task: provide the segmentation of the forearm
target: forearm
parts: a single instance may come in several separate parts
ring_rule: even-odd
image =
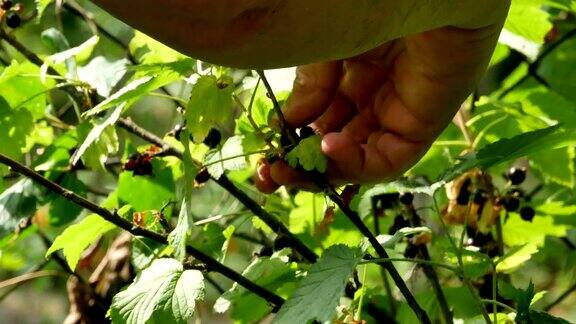
[[[105,9],[140,30],[191,56],[223,65],[251,68],[263,68],[289,66],[354,56],[398,37],[439,27],[453,25],[468,28],[482,27],[502,21],[506,11],[506,0],[347,0],[170,0],[158,5],[158,1],[146,0],[133,1],[125,0],[93,0]]]

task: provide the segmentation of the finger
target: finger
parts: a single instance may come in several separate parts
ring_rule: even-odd
[[[358,175],[364,167],[364,153],[360,144],[348,134],[344,133],[331,133],[324,136],[322,142],[322,150],[329,160],[329,175],[331,180],[342,181],[352,181],[356,179]]]
[[[277,161],[271,165],[270,173],[272,180],[280,185],[291,187],[306,188],[313,188],[314,186],[307,175],[292,168],[286,162],[282,161]]]
[[[397,93],[395,88],[389,81],[386,84],[382,85],[375,97],[372,108],[373,114],[381,129],[391,133],[398,134],[410,141],[421,141],[434,137],[443,129],[445,122],[443,118],[439,118],[436,120],[427,120],[413,113],[413,110],[407,108],[402,100]]]
[[[270,164],[264,159],[260,161],[255,174],[253,178],[256,188],[261,192],[266,194],[270,194],[276,191],[280,186],[272,180],[270,173],[270,168],[271,170]]]
[[[390,179],[399,176],[420,159],[430,145],[428,141],[417,142],[407,141],[404,137],[388,132],[380,132],[372,135],[369,139],[367,144],[363,145],[364,162],[362,173],[363,176],[374,181],[381,181]]]
[[[346,98],[342,94],[337,94],[328,108],[313,124],[313,126],[319,133],[324,134],[339,131],[352,119],[356,112],[355,106]]]
[[[366,107],[375,92],[385,79],[387,75],[386,71],[380,67],[371,63],[366,60],[345,60],[343,64],[342,81],[341,79],[339,90],[341,92],[353,102],[357,104],[357,109],[361,110]]]
[[[320,63],[302,66],[297,69],[296,77],[291,95],[290,95],[284,108],[284,114],[287,121],[292,127],[301,127],[309,124],[321,116],[330,104],[336,92],[340,79],[341,65],[340,61],[326,63]]]
[[[376,182],[390,179],[401,174],[410,166],[417,161],[430,145],[425,142],[410,142],[406,141],[401,137],[394,134],[383,132],[373,133],[368,139],[366,144],[361,144],[357,142],[346,133],[332,133],[325,136],[322,143],[322,149],[324,153],[330,160],[330,166],[339,172],[334,176],[336,181],[343,180],[351,182]]]
[[[366,143],[369,136],[373,133],[381,130],[381,127],[376,119],[372,110],[370,109],[364,109],[357,114],[342,130],[342,132],[347,134],[351,138],[352,138],[358,143]]]

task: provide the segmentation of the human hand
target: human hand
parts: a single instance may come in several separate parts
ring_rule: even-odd
[[[381,182],[399,176],[417,162],[451,120],[462,103],[471,92],[485,71],[498,38],[501,26],[494,25],[478,29],[462,29],[454,27],[445,27],[403,38],[387,43],[365,54],[345,60],[302,66],[298,68],[293,90],[284,109],[285,118],[292,128],[310,125],[323,136],[322,151],[329,159],[327,177],[333,184]],[[305,175],[289,167],[285,162],[280,161],[270,165],[266,163],[261,164],[255,177],[256,186],[262,191],[268,193],[275,191],[280,185],[293,186],[305,189],[315,188]]]

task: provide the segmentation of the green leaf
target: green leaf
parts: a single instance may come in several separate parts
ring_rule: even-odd
[[[56,251],[62,249],[67,262],[71,269],[75,270],[82,253],[87,248],[103,235],[116,227],[115,225],[105,220],[96,214],[93,214],[88,216],[78,223],[68,227],[55,240],[46,253],[46,258]]]
[[[568,228],[563,225],[555,225],[553,217],[539,214],[530,222],[525,221],[516,213],[511,213],[507,221],[503,226],[504,238],[504,243],[508,246],[521,246],[527,244],[534,244],[540,247],[544,245],[546,236],[562,237],[566,235]]]
[[[133,206],[136,211],[144,211],[159,210],[167,203],[175,200],[175,193],[176,187],[173,175],[173,171],[170,167],[166,166],[164,162],[157,159],[152,160],[153,172],[152,176],[136,176],[129,172],[121,172],[118,184],[118,196],[120,200]]]
[[[556,317],[544,312],[534,310],[530,310],[530,318],[532,321],[532,323],[536,323],[557,324],[569,324],[572,323],[568,321],[558,317]]]
[[[547,81],[552,89],[573,103],[576,103],[576,93],[575,89],[576,79],[576,51],[573,49],[576,48],[576,38],[573,37],[567,40],[550,53],[542,62],[537,73]]]
[[[316,170],[322,173],[326,172],[327,164],[327,158],[322,152],[321,146],[322,140],[322,136],[316,135],[303,140],[290,152],[286,156],[286,161],[293,167],[302,166],[305,170],[310,171]]]
[[[244,154],[242,143],[242,136],[235,136],[230,138],[222,145],[221,149],[209,151],[206,155],[204,165],[207,165],[207,170],[214,178],[218,179],[223,175],[225,171],[232,171],[241,170],[246,167],[246,157]]]
[[[43,15],[44,12],[49,5],[55,1],[53,0],[35,0],[36,4],[36,8],[38,12],[37,16],[39,20]]]
[[[291,233],[298,234],[307,232],[314,236],[316,225],[321,222],[324,216],[325,204],[325,196],[307,192],[299,192],[294,198],[295,207],[289,212],[289,228]]]
[[[132,247],[131,250],[131,261],[134,266],[137,273],[139,273],[150,266],[154,260],[162,256],[164,252],[167,248],[164,244],[158,242],[144,237],[134,237],[131,242]]]
[[[476,152],[465,155],[461,160],[461,162],[450,169],[445,173],[441,180],[445,182],[450,181],[469,170],[476,168],[485,170],[502,163],[507,162],[525,156],[538,153],[545,150],[556,149],[576,144],[576,129],[563,129],[557,126],[547,128],[519,135],[509,139],[503,139],[497,142],[488,145]]]
[[[88,138],[90,145],[83,147],[84,152],[82,153],[80,157],[86,166],[92,170],[106,172],[105,162],[108,160],[109,155],[117,153],[119,149],[119,141],[115,126],[104,127],[103,129],[98,129],[98,132],[93,132],[94,125],[92,121],[86,121],[76,126],[79,142],[85,142]],[[97,138],[93,135],[100,133]]]
[[[358,252],[348,247],[341,245],[337,245],[331,247],[325,251],[321,258],[312,266],[308,274],[300,283],[297,289],[281,308],[274,320],[273,323],[305,323],[316,320],[323,323],[331,321],[335,314],[340,299],[344,293],[345,287],[347,282],[361,258]]]
[[[80,146],[75,152],[71,159],[71,164],[76,165],[84,154],[92,144],[96,143],[107,128],[114,125],[119,119],[123,109],[125,105],[120,105],[111,111],[107,112],[106,116],[99,120],[93,122],[94,126],[86,136],[84,140]]]
[[[497,272],[506,273],[511,273],[526,262],[532,258],[532,255],[536,254],[539,250],[537,244],[527,244],[521,247],[515,247],[509,252],[497,261],[496,270]]]
[[[76,57],[89,57],[99,41],[99,36],[93,36],[87,40],[79,46],[71,48],[67,48],[45,58],[44,63],[41,67],[41,79],[44,81],[46,78],[47,71],[49,66],[55,64],[60,64],[66,62],[67,69],[68,74],[73,76],[77,76],[77,70]],[[64,36],[60,36],[64,39]]]
[[[102,56],[97,56],[85,65],[78,68],[78,76],[80,80],[87,83],[96,90],[98,94],[106,98],[110,96],[112,91],[118,84],[126,74],[126,70],[129,63],[130,62],[126,59],[111,61],[107,58]]]
[[[134,54],[138,62],[145,64],[173,62],[187,57],[174,50],[154,39],[139,31],[135,31],[134,36],[130,42],[129,46],[130,52]]]
[[[423,233],[433,233],[428,227],[416,227],[414,228],[406,227],[401,229],[400,229],[393,235],[381,235],[377,237],[380,244],[384,247],[388,249],[392,249],[405,238],[412,235],[417,235]],[[369,241],[368,243],[367,238],[365,244],[369,247]]]
[[[226,239],[224,236],[224,229],[220,225],[213,223],[209,223],[203,227],[202,231],[193,239],[194,247],[198,249],[206,254],[211,256],[217,259],[221,259],[223,255],[223,251],[222,249]]]
[[[133,283],[114,297],[109,313],[113,323],[139,324],[148,323],[185,323],[194,315],[196,300],[202,300],[204,296],[204,278],[201,272],[196,270],[184,270],[181,263],[173,259],[157,259],[135,279]]]
[[[15,159],[20,159],[23,150],[26,146],[26,137],[31,134],[34,128],[33,119],[29,111],[22,109],[14,111],[9,105],[4,98],[0,96],[0,143],[3,143],[0,147],[0,153],[7,155]],[[6,173],[6,168],[2,165],[0,168],[0,176],[5,175]]]
[[[48,217],[50,225],[55,226],[61,226],[70,223],[77,217],[78,217],[83,210],[83,208],[63,197],[54,193],[51,193],[47,195],[46,199],[50,201],[50,206],[48,212]],[[86,187],[78,178],[76,174],[72,173],[68,173],[63,175],[59,185],[71,191],[80,196],[85,196],[87,192]],[[58,173],[56,177],[61,177]]]
[[[185,198],[182,203],[179,216],[177,225],[174,229],[169,235],[168,239],[170,246],[174,248],[174,254],[175,258],[181,262],[185,260],[186,256],[186,247],[187,241],[190,235],[191,223],[190,219],[191,215],[190,210],[190,205],[188,202],[188,198]]]
[[[544,44],[545,37],[552,28],[552,24],[550,21],[550,14],[542,9],[543,1],[539,0],[517,0],[512,3],[509,15],[505,25],[505,30],[501,39],[505,44],[523,53],[529,57],[533,58],[538,54],[539,46]]]
[[[52,86],[53,82],[49,80],[44,84],[39,80],[40,68],[28,62],[20,63],[13,61],[8,67],[4,69],[0,75],[0,94],[13,109],[18,110],[22,108],[30,112],[34,120],[37,120],[44,117],[47,99],[47,89]],[[2,103],[0,103],[0,114],[2,111]]]
[[[290,264],[288,256],[289,250],[284,250],[275,253],[270,257],[257,258],[243,271],[243,275],[257,284],[262,286],[272,291],[279,292],[291,291],[295,286],[295,267]],[[230,317],[239,322],[257,322],[269,314],[272,309],[266,301],[252,293],[236,283],[235,282],[231,289],[227,291],[218,298],[214,305],[214,310],[220,314],[230,310]]]
[[[129,107],[141,98],[147,95],[151,92],[166,85],[176,81],[181,77],[177,74],[170,71],[162,72],[155,75],[150,75],[134,80],[93,108],[83,114],[85,117],[94,116],[112,107],[123,104],[127,107]]]
[[[232,85],[232,81],[226,78],[219,80],[213,76],[201,76],[197,81],[193,87],[190,99],[187,105],[186,114],[187,127],[194,140],[195,143],[202,143],[208,134],[210,129],[217,125],[223,125],[233,114],[233,101],[232,94],[234,90]]]
[[[515,319],[517,323],[527,324],[531,322],[529,318],[530,314],[530,306],[533,299],[535,295],[535,289],[534,285],[531,281],[526,289],[524,290],[517,288],[506,282],[500,281],[499,284],[499,290],[502,296],[508,299],[514,300],[517,305],[517,314]]]
[[[22,219],[32,216],[36,211],[37,206],[42,195],[41,191],[30,179],[22,179],[3,191],[0,195],[0,238],[14,231],[16,227]]]

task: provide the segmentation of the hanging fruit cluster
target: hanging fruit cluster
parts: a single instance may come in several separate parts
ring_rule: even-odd
[[[16,4],[11,0],[2,0],[0,3],[0,19],[5,22],[7,27],[14,29],[20,27],[22,20],[20,16],[24,9],[23,5],[18,3]]]
[[[391,226],[388,231],[388,235],[393,235],[402,229],[408,227],[421,227],[422,223],[421,219],[414,207],[414,194],[409,192],[403,193],[389,193],[377,195],[372,198],[372,210],[376,218],[383,217],[386,215],[386,211],[390,212],[396,215]],[[406,240],[407,244],[404,253],[404,257],[409,258],[414,258],[419,257],[422,250],[426,245],[432,241],[432,236],[431,232],[424,232],[414,235],[409,235]]]
[[[529,204],[529,199],[521,187],[526,179],[527,173],[526,168],[512,167],[503,176],[506,181],[505,187],[502,191],[498,191],[494,186],[490,176],[478,170],[474,170],[467,173],[447,185],[446,187],[449,203],[443,214],[444,220],[449,224],[465,224],[475,230],[485,233],[489,232],[503,209],[507,212],[518,212],[524,221],[532,221],[536,214],[534,209]]]

